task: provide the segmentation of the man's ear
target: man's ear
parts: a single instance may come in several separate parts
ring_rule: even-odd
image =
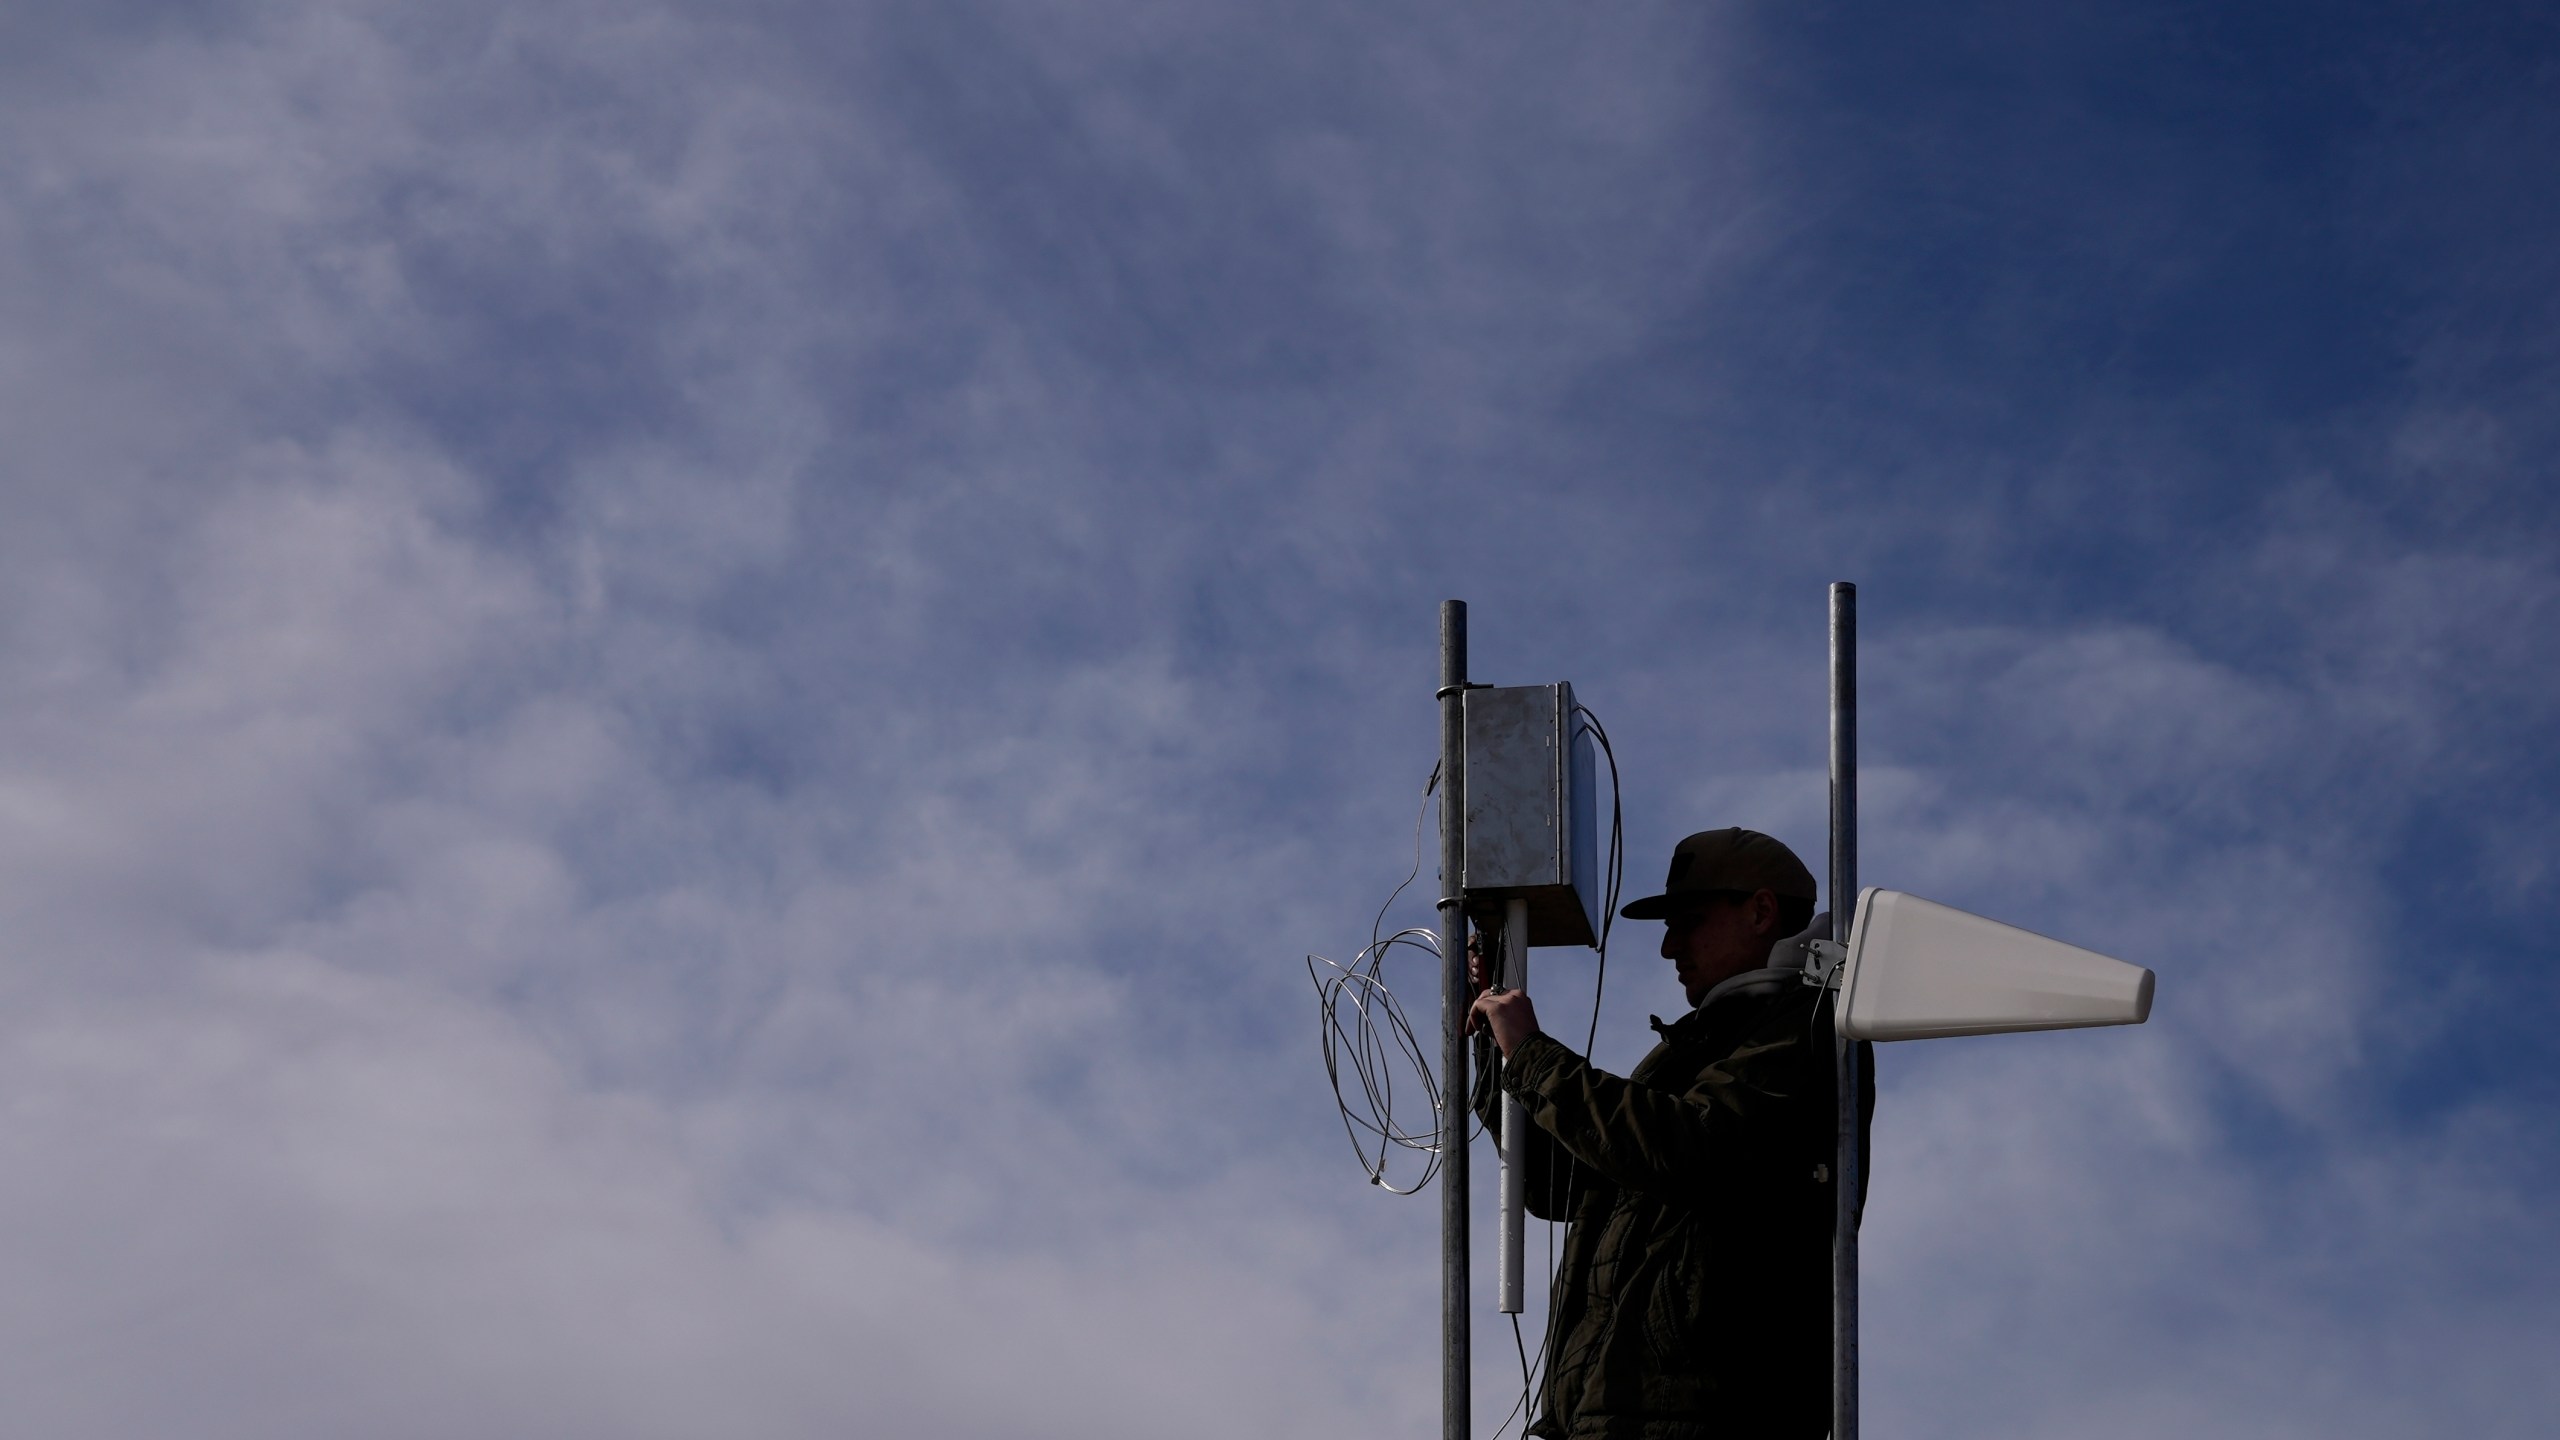
[[[1779,917],[1778,901],[1771,890],[1763,888],[1753,893],[1748,902],[1750,909],[1750,920],[1755,936],[1772,936],[1777,929]]]

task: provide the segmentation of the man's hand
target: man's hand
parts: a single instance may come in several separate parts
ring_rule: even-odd
[[[1490,1030],[1498,1047],[1507,1059],[1522,1040],[1540,1032],[1533,1004],[1525,993],[1515,990],[1491,989],[1475,999],[1469,1013],[1467,1027],[1470,1034],[1480,1025]]]

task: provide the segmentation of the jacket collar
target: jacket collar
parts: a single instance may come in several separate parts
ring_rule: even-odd
[[[1667,1038],[1683,1035],[1703,1024],[1709,1011],[1720,1004],[1751,996],[1765,998],[1803,985],[1803,972],[1795,968],[1772,967],[1743,972],[1726,978],[1711,989],[1694,1009],[1676,1021],[1666,1023],[1658,1016],[1649,1017],[1653,1030]]]

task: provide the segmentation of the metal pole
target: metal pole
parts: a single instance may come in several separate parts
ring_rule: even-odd
[[[1439,699],[1441,707],[1441,895],[1438,912],[1443,968],[1443,1089],[1439,1146],[1442,1170],[1443,1440],[1469,1440],[1471,1373],[1467,1156],[1468,1051],[1464,1027],[1470,1002],[1467,968],[1467,918],[1464,905],[1464,838],[1465,794],[1463,700],[1467,671],[1466,603],[1447,599],[1440,610],[1441,653]]]
[[[1858,1043],[1835,1035],[1835,1073],[1837,1096],[1833,1257],[1833,1402],[1831,1440],[1855,1440],[1859,1432],[1859,1308],[1858,1231],[1862,1179],[1861,1052]],[[1830,586],[1830,823],[1829,890],[1833,941],[1847,943],[1858,895],[1856,869],[1856,586],[1839,582]]]
[[[1498,1312],[1517,1316],[1524,1309],[1525,1166],[1517,1161],[1528,1124],[1524,1101],[1506,1091],[1501,1099]],[[1507,899],[1502,934],[1503,958],[1500,981],[1506,989],[1525,990],[1528,975],[1527,902],[1525,896]]]

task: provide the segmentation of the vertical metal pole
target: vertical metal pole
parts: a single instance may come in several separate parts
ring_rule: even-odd
[[[1467,673],[1467,613],[1464,601],[1446,600],[1440,611],[1441,656],[1439,698],[1441,706],[1441,895],[1438,912],[1443,968],[1443,1091],[1439,1140],[1442,1184],[1443,1440],[1469,1440],[1471,1375],[1467,1156],[1469,1055],[1464,1029],[1470,1001],[1467,968],[1467,918],[1464,905],[1464,837],[1465,795],[1463,699]]]
[[[1859,1303],[1858,1224],[1862,1190],[1861,1053],[1858,1042],[1834,1036],[1837,1109],[1833,1259],[1833,1402],[1831,1440],[1855,1440],[1859,1432]],[[1830,823],[1829,890],[1833,941],[1847,943],[1858,894],[1856,868],[1856,593],[1854,584],[1842,582],[1830,586]]]
[[[1525,1167],[1517,1161],[1528,1124],[1525,1105],[1517,1096],[1506,1092],[1501,1099],[1498,1312],[1516,1316],[1524,1311]],[[1503,957],[1500,982],[1506,989],[1525,990],[1528,974],[1527,899],[1518,896],[1507,900],[1502,935]]]

